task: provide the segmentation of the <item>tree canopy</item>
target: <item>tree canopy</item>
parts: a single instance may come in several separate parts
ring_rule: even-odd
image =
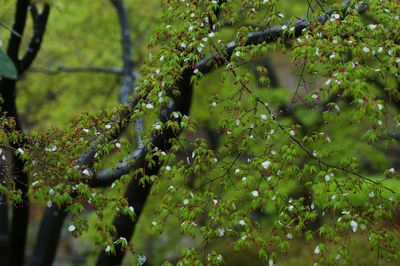
[[[400,8],[399,1],[259,0],[165,0],[53,1],[16,0],[3,2],[0,20],[0,95],[0,259],[4,265],[245,265],[363,265],[374,262],[378,265],[397,265],[400,260],[399,157],[400,95]]]

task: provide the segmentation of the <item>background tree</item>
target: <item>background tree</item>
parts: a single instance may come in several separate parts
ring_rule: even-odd
[[[1,39],[10,34],[6,52],[1,54],[1,157],[0,254],[2,262],[11,265],[39,265],[64,264],[63,256],[70,255],[66,260],[72,264],[104,265],[173,263],[185,265],[255,263],[257,256],[261,263],[332,264],[364,264],[371,260],[394,264],[398,261],[399,237],[397,219],[398,198],[397,161],[399,42],[398,28],[399,8],[397,1],[291,1],[149,1],[80,1],[79,5],[59,0],[54,2],[19,0],[3,3]],[[231,255],[235,251],[245,251],[246,257]]]

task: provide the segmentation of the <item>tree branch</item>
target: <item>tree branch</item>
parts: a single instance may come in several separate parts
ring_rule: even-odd
[[[119,99],[120,103],[125,104],[129,103],[129,96],[131,96],[133,90],[133,96],[136,96],[137,93],[135,85],[136,85],[136,77],[134,74],[134,63],[132,59],[131,45],[129,25],[126,9],[122,0],[111,0],[111,2],[115,8],[117,12],[121,31],[121,45],[123,49],[122,57],[123,63],[123,83],[120,89],[120,95]],[[135,124],[136,124],[135,129],[137,135],[137,139],[138,145],[141,145],[141,134],[144,129],[144,122],[142,117],[136,119]]]
[[[46,28],[47,22],[49,16],[50,8],[49,4],[45,4],[42,13],[37,14],[36,6],[34,5],[31,6],[33,22],[33,35],[30,41],[28,48],[19,65],[18,64],[19,74],[25,72],[30,66],[36,57],[41,45]]]
[[[151,183],[144,186],[139,184],[140,174],[131,181],[125,193],[125,196],[130,206],[134,206],[135,214],[137,218],[134,222],[127,216],[119,216],[115,217],[113,224],[117,230],[116,239],[123,237],[129,242],[133,234],[136,225],[144,206],[146,200],[151,188]],[[183,73],[181,79],[176,83],[180,93],[181,94],[173,99],[173,107],[168,109],[166,113],[161,115],[160,119],[162,123],[168,121],[172,112],[177,111],[184,115],[188,115],[190,109],[192,98],[192,86],[190,82],[193,71],[192,69],[186,69]],[[170,140],[180,134],[169,127],[163,130],[160,134],[154,136],[151,141],[152,145],[151,146],[166,152],[171,148],[171,144]],[[135,169],[143,168],[145,175],[151,176],[157,174],[161,166],[158,158],[153,156],[154,162],[151,166],[146,161],[147,149],[143,149],[133,165]],[[117,246],[115,255],[107,254],[103,251],[100,255],[97,262],[97,266],[114,265],[120,265],[125,254],[126,251]]]
[[[120,76],[124,75],[124,70],[120,68],[116,67],[106,67],[86,66],[82,67],[66,66],[61,65],[53,68],[39,67],[33,67],[28,71],[31,72],[42,73],[48,75],[56,75],[64,73],[98,73],[105,74],[120,75]]]
[[[7,51],[8,56],[10,57],[15,64],[19,61],[18,55],[26,22],[28,6],[30,1],[28,0],[18,0],[16,5],[16,9],[14,21],[10,38]]]

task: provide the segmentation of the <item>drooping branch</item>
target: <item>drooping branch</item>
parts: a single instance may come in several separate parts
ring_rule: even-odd
[[[302,36],[305,29],[316,23],[324,24],[330,17],[334,13],[335,9],[329,9],[315,20],[309,21],[305,18],[295,20],[292,26],[294,30],[288,31],[284,29],[283,25],[277,25],[273,27],[262,30],[263,31],[249,33],[246,38],[246,42],[240,46],[247,46],[271,43],[278,41],[286,42]],[[230,42],[227,46],[222,59],[219,53],[210,57],[204,58],[197,63],[196,67],[203,75],[213,71],[214,68],[220,66],[226,62],[229,61],[233,53],[238,46],[235,42]],[[363,14],[368,8],[367,4],[363,4],[357,9],[358,13]],[[343,4],[343,9],[346,10],[350,7],[350,1],[345,1]]]
[[[164,123],[170,119],[171,114],[175,111],[179,112],[183,115],[188,115],[191,106],[192,96],[192,85],[189,83],[193,74],[193,69],[186,69],[183,73],[181,78],[176,84],[179,89],[180,95],[173,98],[173,103],[172,108],[168,108],[165,113],[160,115],[160,120]],[[151,188],[151,184],[147,184],[144,186],[138,183],[141,176],[137,175],[133,179],[126,190],[125,197],[128,201],[129,205],[134,207],[136,217],[139,217],[143,209],[146,200]],[[131,238],[138,220],[133,221],[127,216],[116,216],[113,223],[117,230],[116,239],[123,237],[129,242]],[[167,127],[159,134],[153,136],[151,142],[153,147],[166,152],[171,148],[171,140],[180,134],[169,127]],[[143,149],[137,159],[136,159],[132,168],[137,169],[143,168],[145,175],[154,175],[158,173],[161,166],[159,158],[153,156],[154,163],[150,165],[146,160],[148,149]],[[103,251],[99,257],[97,263],[98,266],[107,265],[120,265],[125,253],[119,246],[116,246],[116,255],[107,254]]]
[[[270,29],[265,30],[248,34],[245,46],[276,42],[280,38],[286,38],[287,40],[296,38],[302,35],[303,31],[310,23],[305,20],[297,20],[294,32],[285,34],[281,24]],[[125,174],[132,170],[135,164],[134,160],[140,152],[140,148],[128,156],[129,160],[126,162],[119,163],[115,169],[106,169],[99,172],[97,176],[94,177],[93,183],[95,187],[100,186],[107,186]],[[195,66],[203,75],[210,73],[218,67],[231,60],[231,57],[237,46],[234,42],[230,42],[227,46],[223,58],[218,54],[210,57],[204,58],[198,62]],[[320,20],[326,21],[327,14]]]

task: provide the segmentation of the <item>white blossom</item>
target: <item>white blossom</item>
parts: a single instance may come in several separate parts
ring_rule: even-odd
[[[340,15],[335,13],[330,16],[335,19],[340,19]]]
[[[259,196],[259,192],[256,190],[255,190],[251,192],[251,195],[254,197],[258,197]]]
[[[156,123],[154,126],[154,127],[156,130],[160,130],[162,127],[160,123]]]
[[[330,181],[331,177],[331,176],[327,174],[326,176],[325,174],[325,181],[328,182]]]
[[[265,161],[261,164],[264,169],[268,169],[270,165],[271,162],[267,160]]]
[[[350,222],[350,226],[352,227],[352,231],[355,232],[357,231],[358,223],[356,221],[352,220]]]
[[[243,226],[245,226],[245,224],[246,224],[244,220],[239,220],[239,222],[238,223]]]
[[[18,148],[17,150],[22,156],[24,154],[24,150],[22,148]]]
[[[77,228],[73,225],[69,225],[68,227],[68,231],[71,232],[75,231],[76,229]]]
[[[90,176],[90,173],[88,169],[85,169],[81,172],[85,175]]]
[[[370,49],[367,47],[365,47],[361,50],[366,53],[370,52]]]
[[[314,253],[317,254],[321,253],[320,252],[320,247],[318,246],[316,246],[315,250],[314,248]]]
[[[57,147],[58,146],[54,145],[48,150],[52,152],[53,152],[57,150]]]
[[[147,103],[146,106],[147,109],[153,109],[154,108],[153,104],[149,103]]]

